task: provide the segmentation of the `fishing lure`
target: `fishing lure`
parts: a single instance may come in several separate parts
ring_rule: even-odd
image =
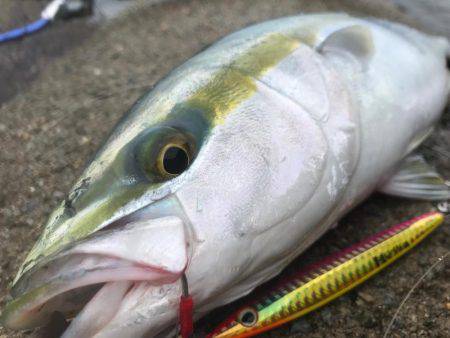
[[[363,282],[393,262],[414,247],[443,222],[444,217],[442,213],[436,212],[431,212],[412,219],[371,236],[363,241],[339,252],[331,255],[318,263],[311,265],[280,283],[270,292],[262,297],[252,300],[250,304],[241,308],[206,337],[209,338],[250,337],[272,329],[306,314],[324,305],[347,292]]]

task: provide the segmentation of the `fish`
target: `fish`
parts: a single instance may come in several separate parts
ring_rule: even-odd
[[[267,290],[262,290],[248,303],[243,306],[217,327],[214,331],[207,335],[207,338],[251,337],[270,330],[302,316],[324,305],[351,290],[395,261],[413,248],[423,240],[443,222],[445,216],[439,212],[429,212],[386,229],[358,243],[331,255],[284,278],[274,287]]]
[[[184,279],[192,299],[196,319],[216,308],[248,294],[257,286],[277,275],[295,258],[375,190],[399,196],[429,200],[446,200],[449,196],[449,188],[442,177],[419,155],[413,152],[432,131],[445,105],[450,86],[446,58],[450,48],[447,39],[425,34],[397,23],[371,18],[358,18],[342,13],[319,13],[281,18],[254,25],[226,36],[175,69],[138,100],[117,126],[64,199],[49,217],[41,235],[19,269],[10,291],[11,301],[4,307],[0,319],[3,326],[17,330],[43,326],[56,311],[72,321],[62,337],[168,337],[176,328]]]

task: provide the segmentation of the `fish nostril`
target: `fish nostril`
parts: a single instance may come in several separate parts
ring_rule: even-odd
[[[68,215],[66,216],[71,217],[75,216],[75,215],[77,211],[74,205],[74,204],[84,192],[88,190],[89,187],[91,182],[91,178],[87,177],[82,180],[79,185],[74,188],[72,190],[64,201],[64,212]]]
[[[76,215],[76,210],[73,205],[72,201],[69,197],[64,200],[64,213],[70,218]]]

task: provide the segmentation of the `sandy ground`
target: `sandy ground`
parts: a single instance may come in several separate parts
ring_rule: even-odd
[[[57,205],[112,127],[135,100],[170,70],[218,38],[241,27],[270,18],[303,12],[337,10],[389,18],[414,24],[399,12],[367,2],[355,5],[350,1],[328,1],[248,0],[244,1],[181,1],[163,4],[137,11],[101,27],[95,28],[80,20],[54,27],[25,41],[0,47],[0,88],[2,93],[7,92],[0,101],[0,308],[5,304],[8,284],[38,235],[50,211]],[[450,248],[450,232],[448,218],[446,223],[415,250],[397,263],[360,287],[322,309],[264,336],[267,337],[378,337],[382,335],[397,308],[414,283]],[[352,212],[334,229],[291,265],[291,271],[346,246],[385,227],[430,210],[434,205],[392,198],[376,194]],[[436,266],[406,302],[390,334],[395,337],[450,337],[450,257]],[[423,149],[427,156],[446,177],[450,177],[450,114],[448,110],[439,127]],[[231,305],[211,313],[197,325],[198,337],[225,317],[237,305]],[[22,333],[14,333],[0,328],[0,337],[51,337],[58,333],[59,326]],[[31,51],[36,48],[45,49],[35,57],[37,70],[31,77]],[[53,44],[60,45],[60,50],[52,52]],[[68,33],[73,39],[64,41]]]
[[[0,104],[5,101],[11,98],[18,93],[24,94],[28,88],[31,82],[38,79],[41,72],[57,58],[61,57],[83,41],[92,32],[92,25],[87,23],[88,20],[70,20],[60,24],[58,23],[31,38],[0,45]],[[0,0],[0,32],[21,26],[26,23],[29,23],[39,18],[40,12],[48,1],[46,0],[21,1],[7,0]]]

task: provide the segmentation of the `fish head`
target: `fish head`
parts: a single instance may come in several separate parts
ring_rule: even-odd
[[[40,237],[20,268],[11,291],[13,299],[5,308],[1,318],[3,325],[17,330],[43,325],[55,311],[62,312],[68,319],[79,313],[76,319],[78,333],[71,336],[83,336],[80,332],[122,336],[156,335],[175,324],[181,291],[180,278],[186,272],[190,290],[197,305],[206,311],[251,291],[254,287],[275,274],[291,259],[298,244],[299,230],[292,217],[310,201],[320,182],[326,165],[327,143],[320,126],[305,110],[262,83],[259,78],[299,44],[291,39],[276,36],[261,42],[229,67],[206,69],[198,65],[201,55],[178,69],[140,100],[120,123],[64,200],[52,214]],[[101,309],[88,319],[82,314],[96,308]],[[118,296],[106,300],[101,296],[107,291]]]
[[[65,198],[51,215],[41,235],[21,266],[11,288],[12,301],[2,310],[1,321],[4,326],[14,329],[24,329],[44,325],[55,311],[61,312],[68,318],[73,317],[105,284],[123,281],[133,281],[132,289],[146,289],[148,299],[151,292],[157,299],[163,293],[173,293],[171,301],[179,297],[179,287],[165,287],[177,282],[187,266],[190,255],[191,235],[185,213],[174,193],[183,182],[183,177],[197,156],[206,133],[207,127],[195,112],[183,112],[168,103],[170,91],[164,96],[156,89],[137,103],[100,150]],[[171,108],[165,109],[168,104]]]

